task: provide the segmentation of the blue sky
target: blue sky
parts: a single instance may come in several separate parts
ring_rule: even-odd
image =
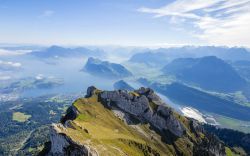
[[[17,43],[75,45],[132,45],[136,46],[173,45],[191,44],[194,45],[209,45],[250,46],[250,13],[249,0],[211,0],[207,1],[201,0],[0,0],[0,43]]]

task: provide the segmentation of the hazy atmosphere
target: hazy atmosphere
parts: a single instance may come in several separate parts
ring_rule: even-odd
[[[184,45],[207,45],[250,46],[249,32],[248,29],[250,25],[249,12],[250,5],[248,0],[213,0],[206,2],[199,0],[176,0],[172,1],[164,0],[139,0],[135,1],[129,0],[120,1],[114,0],[95,0],[89,1],[75,0],[71,1],[65,0],[48,0],[38,1],[26,0],[22,1],[16,0],[9,1],[1,0],[0,9],[1,26],[0,35],[1,33],[0,42],[4,43],[31,44],[45,44],[49,45],[53,44],[76,45],[120,45],[145,46]]]
[[[45,0],[41,1],[27,0],[0,0],[0,156],[10,155],[17,156],[31,155],[48,156],[107,156],[171,156],[250,156],[250,0],[136,0]]]

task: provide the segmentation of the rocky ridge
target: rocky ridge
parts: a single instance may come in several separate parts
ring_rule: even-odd
[[[187,155],[206,155],[211,156],[215,155],[222,156],[226,155],[224,144],[218,140],[215,136],[206,133],[197,121],[185,118],[177,113],[166,104],[156,95],[152,89],[144,88],[130,92],[125,90],[105,91],[99,90],[92,86],[88,88],[86,97],[79,99],[68,109],[66,114],[62,119],[60,124],[55,124],[51,126],[51,133],[50,137],[51,143],[51,147],[47,155],[89,155],[93,156],[100,155]]]

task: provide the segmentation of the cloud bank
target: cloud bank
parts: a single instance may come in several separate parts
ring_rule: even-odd
[[[31,50],[12,50],[0,49],[0,57],[3,56],[12,56],[23,55],[27,53],[31,52]]]
[[[20,69],[22,65],[22,64],[18,62],[14,62],[8,61],[8,62],[0,60],[0,70],[8,71]]]

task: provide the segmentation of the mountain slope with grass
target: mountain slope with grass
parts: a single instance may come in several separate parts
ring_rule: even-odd
[[[222,156],[226,155],[226,150],[231,152],[230,149],[225,147],[224,144],[213,135],[206,133],[198,122],[184,117],[180,115],[170,108],[149,88],[141,88],[137,90],[129,92],[124,90],[114,91],[103,91],[99,90],[94,87],[89,87],[86,96],[75,101],[67,111],[66,115],[61,119],[61,123],[51,125],[50,141],[45,149],[43,154],[52,155],[90,155],[94,156],[101,155],[163,155],[182,155],[186,156],[195,155],[215,155]]]

